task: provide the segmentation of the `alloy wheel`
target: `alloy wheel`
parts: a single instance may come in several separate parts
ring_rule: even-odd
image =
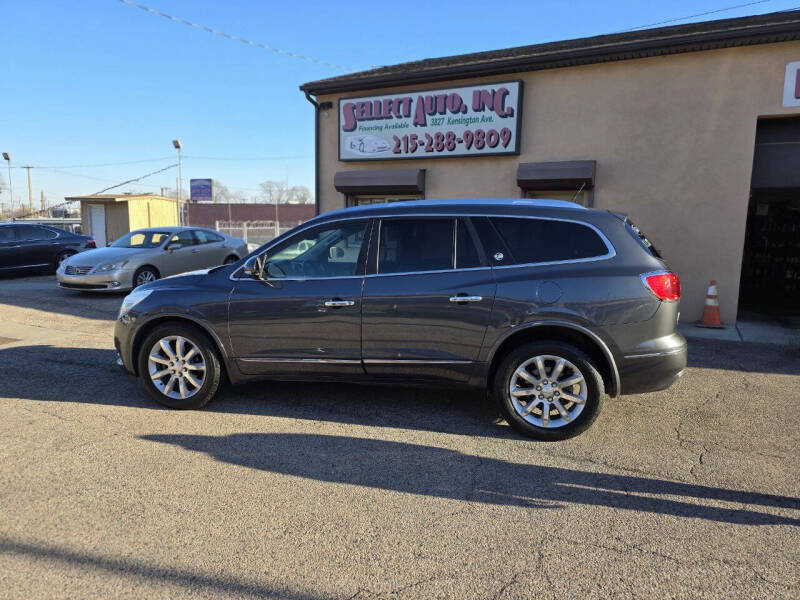
[[[156,281],[156,276],[154,272],[149,270],[144,270],[137,275],[136,280],[136,286],[142,285],[149,282]]]
[[[186,399],[195,395],[202,387],[206,377],[206,363],[200,348],[191,340],[182,336],[175,335],[162,338],[153,345],[148,356],[148,370],[151,381],[158,390],[167,397],[175,399]]]
[[[525,361],[518,366],[509,380],[508,389],[512,405],[519,416],[529,423],[539,427],[552,429],[565,426],[574,421],[583,411],[587,398],[587,383],[581,371],[571,362],[565,358],[553,355],[539,355]]]

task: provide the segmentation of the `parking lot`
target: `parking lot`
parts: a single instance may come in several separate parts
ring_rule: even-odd
[[[796,348],[727,342],[691,341],[689,372],[672,388],[663,393],[610,399],[594,427],[572,441],[550,444],[524,440],[499,421],[483,395],[452,391],[264,382],[228,390],[202,412],[164,410],[124,377],[116,365],[111,331],[122,296],[96,296],[58,290],[52,275],[0,279],[0,401],[3,406],[0,483],[0,598],[278,597],[299,599],[438,598],[797,598],[800,594],[800,355]]]

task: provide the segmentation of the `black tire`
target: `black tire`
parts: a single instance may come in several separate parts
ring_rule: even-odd
[[[150,281],[158,280],[160,277],[160,273],[154,267],[145,265],[136,270],[133,277],[132,282],[132,287],[135,288],[149,281],[144,281],[140,283],[137,283],[142,275],[146,273],[150,273],[155,278]]]
[[[503,418],[516,430],[526,436],[544,441],[558,441],[567,439],[578,435],[590,427],[600,413],[605,392],[602,378],[591,358],[579,349],[564,342],[544,340],[525,344],[515,349],[503,359],[496,372],[491,390]],[[551,403],[550,410],[556,425],[549,427],[544,427],[531,422],[518,412],[509,390],[512,377],[517,369],[527,361],[538,356],[553,356],[565,359],[579,370],[585,384],[585,389],[581,388],[585,398],[582,410],[568,422]],[[568,402],[560,404],[567,412],[568,416],[573,416],[579,405]],[[545,361],[544,368],[546,377],[553,372],[555,361]],[[544,421],[543,406],[538,405],[539,416],[530,413],[529,419]],[[575,386],[558,393],[556,400],[564,400],[558,394],[573,391]],[[560,379],[565,380],[570,378],[563,370]],[[527,402],[528,396],[524,396],[517,403]],[[533,395],[534,408],[539,403]],[[523,382],[535,388],[535,384]],[[523,409],[531,407],[527,403]]]
[[[229,255],[225,260],[223,264],[225,265],[229,265],[234,263],[238,261],[239,257],[235,255]]]
[[[56,256],[54,267],[56,271],[60,266],[63,261],[76,254],[76,252],[67,250],[63,251]]]
[[[197,327],[187,323],[172,322],[160,325],[150,332],[141,345],[137,359],[139,378],[146,391],[159,403],[172,409],[199,409],[206,405],[216,394],[222,380],[223,370],[218,350],[213,342],[204,331]],[[157,387],[150,376],[149,359],[151,351],[160,340],[173,336],[179,336],[187,340],[196,347],[205,365],[205,373],[202,385],[193,392],[191,396],[184,398],[174,398],[169,396]],[[168,379],[172,375],[164,375]],[[168,364],[163,366],[168,369]]]

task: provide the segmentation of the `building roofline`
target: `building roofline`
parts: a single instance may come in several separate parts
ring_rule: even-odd
[[[95,195],[89,195],[65,197],[65,201],[70,202],[85,200],[90,200],[100,202],[109,202],[124,201],[129,199],[152,198],[162,199],[175,201],[177,199],[162,196],[158,194],[121,194],[117,195],[111,194],[99,194]]]
[[[400,86],[566,67],[724,48],[800,40],[800,10],[768,13],[761,15],[718,20],[582,38],[483,52],[408,62],[306,83],[300,86],[301,91],[316,95]]]

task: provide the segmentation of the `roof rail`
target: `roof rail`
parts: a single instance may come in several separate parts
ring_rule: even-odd
[[[586,207],[580,204],[571,201],[551,199],[519,199],[521,200],[516,200],[511,204],[516,205],[524,205],[536,207],[544,207],[568,209],[586,209]]]

